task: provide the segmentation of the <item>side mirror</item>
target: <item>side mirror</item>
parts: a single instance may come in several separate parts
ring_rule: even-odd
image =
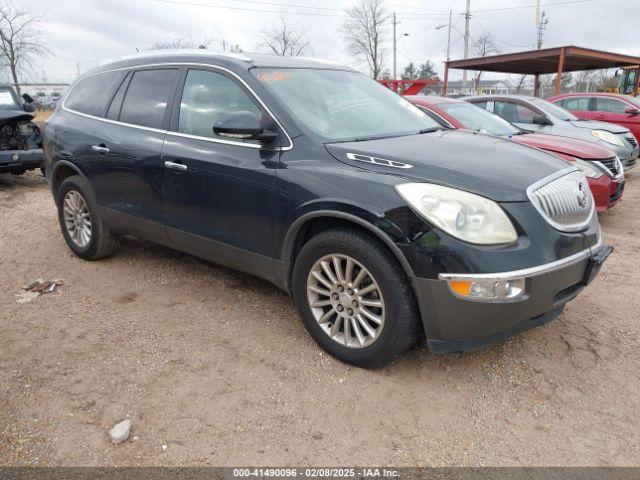
[[[533,124],[538,125],[544,126],[553,125],[553,124],[549,119],[549,118],[544,115],[537,115],[533,117],[532,122]]]
[[[634,107],[627,107],[626,109],[625,107],[624,113],[630,115],[638,115],[640,114],[640,110]]]
[[[35,106],[32,104],[34,103],[25,103],[23,106],[24,111],[28,113],[34,112],[35,110]]]
[[[241,139],[258,140],[262,143],[268,143],[277,138],[277,134],[263,128],[260,118],[252,112],[246,111],[236,111],[228,114],[219,121],[213,127],[213,133],[221,137],[236,139]]]
[[[22,94],[22,96],[23,99],[26,103],[30,104],[34,102],[33,98],[29,95],[29,94],[26,93]]]

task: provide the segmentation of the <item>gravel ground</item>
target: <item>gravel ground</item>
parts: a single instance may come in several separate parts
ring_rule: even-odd
[[[268,283],[168,249],[137,240],[124,240],[116,256],[97,262],[85,262],[72,255],[59,232],[54,204],[42,177],[32,172],[21,177],[0,176],[0,465],[219,465],[386,465],[403,466],[640,465],[640,356],[638,352],[640,289],[640,172],[630,173],[623,203],[600,217],[606,240],[617,248],[596,281],[552,323],[481,351],[436,357],[420,346],[387,368],[369,371],[347,366],[323,354],[309,338],[297,316],[291,299]],[[65,280],[58,290],[21,305],[15,301],[22,285],[36,278]],[[127,416],[134,422],[130,439],[116,447],[108,441],[108,429]]]

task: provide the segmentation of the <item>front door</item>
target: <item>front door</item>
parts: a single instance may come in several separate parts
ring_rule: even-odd
[[[165,202],[164,219],[170,239],[179,248],[199,256],[245,271],[256,272],[269,270],[277,253],[274,245],[273,220],[275,170],[279,160],[279,150],[275,147],[266,148],[256,141],[224,138],[216,136],[213,131],[213,125],[228,113],[236,111],[250,111],[262,117],[265,123],[271,120],[248,91],[234,76],[219,70],[203,67],[186,70],[182,83],[181,98],[176,99],[171,126],[163,147],[163,161],[166,166],[163,188]]]
[[[610,122],[628,128],[637,138],[640,133],[640,115],[625,113],[627,109],[639,108],[624,101],[614,98],[597,96],[594,101],[593,111],[594,115],[593,119],[597,120]]]
[[[506,120],[526,130],[539,131],[543,131],[549,127],[534,123],[534,117],[542,115],[540,113],[525,105],[516,102],[505,100],[496,100],[494,103],[494,113]]]

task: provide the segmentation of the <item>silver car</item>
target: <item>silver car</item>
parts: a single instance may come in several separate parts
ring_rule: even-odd
[[[612,123],[579,119],[568,111],[548,101],[535,97],[519,95],[484,95],[463,98],[468,102],[485,109],[526,130],[555,135],[581,139],[597,143],[613,151],[622,162],[624,170],[628,170],[636,166],[639,153],[638,141],[629,129]]]

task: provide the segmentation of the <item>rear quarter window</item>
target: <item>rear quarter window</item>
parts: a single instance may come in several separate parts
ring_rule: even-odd
[[[112,94],[119,85],[126,72],[124,71],[113,71],[90,76],[80,79],[70,92],[65,101],[65,107],[78,112],[95,116],[103,117]]]
[[[174,90],[178,74],[178,69],[159,69],[157,70],[139,70],[134,73],[127,89],[121,109],[119,118],[121,122],[153,128],[162,128],[166,109]]]

